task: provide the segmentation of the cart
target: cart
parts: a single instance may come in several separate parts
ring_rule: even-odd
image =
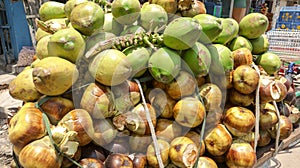
[[[299,61],[300,59],[300,30],[292,30],[294,31],[286,30],[271,30],[267,32],[267,36],[269,41],[269,51],[274,53],[278,55],[282,60],[288,62],[292,62]]]

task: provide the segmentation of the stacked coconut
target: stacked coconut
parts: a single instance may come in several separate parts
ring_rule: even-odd
[[[43,4],[40,9],[40,20],[36,20],[39,27],[36,36],[37,43],[36,52],[37,60],[23,70],[9,86],[11,96],[24,101],[24,105],[9,122],[9,138],[14,147],[14,154],[22,167],[83,167],[87,166],[100,167],[217,167],[223,165],[230,167],[253,167],[256,161],[256,146],[265,146],[280,133],[280,140],[288,137],[293,129],[289,117],[278,116],[276,101],[284,101],[289,86],[287,81],[276,75],[282,63],[276,54],[268,53],[268,42],[264,34],[269,23],[265,16],[258,13],[249,14],[239,23],[230,18],[217,18],[208,14],[204,14],[199,1],[151,1],[142,5],[136,0],[116,0],[112,3],[104,1],[96,2],[81,0],[69,0],[66,4],[50,1]],[[278,121],[283,122],[277,127]]]

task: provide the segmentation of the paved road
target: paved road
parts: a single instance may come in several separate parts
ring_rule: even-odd
[[[291,146],[285,149],[286,150],[279,151],[279,153],[273,158],[266,162],[265,163],[265,164],[258,168],[299,168],[300,162],[300,141],[296,141],[297,143],[289,145]]]

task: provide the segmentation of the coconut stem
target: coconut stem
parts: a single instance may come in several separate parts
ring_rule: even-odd
[[[156,45],[160,46],[163,42],[163,37],[157,33],[152,34],[148,33],[137,33],[135,34],[131,34],[119,37],[117,37],[107,40],[96,43],[91,49],[86,52],[85,57],[88,59],[93,57],[102,51],[106,49],[111,49],[109,48],[116,49],[122,51],[128,47],[135,46],[148,46],[155,50],[156,50],[155,44]]]
[[[102,51],[106,49],[112,48],[113,44],[113,41],[117,39],[116,38],[112,38],[114,39],[111,39],[99,42],[94,45],[91,49],[86,52],[85,57],[88,59],[95,56],[96,55]]]
[[[147,36],[146,35],[143,39],[143,42],[147,45],[152,49],[155,51],[157,50],[155,46],[149,41],[149,37]]]
[[[44,31],[48,33],[53,34],[56,32],[50,28],[51,27],[46,24],[44,24],[46,23],[38,19],[35,19],[35,22],[38,27],[39,28]]]

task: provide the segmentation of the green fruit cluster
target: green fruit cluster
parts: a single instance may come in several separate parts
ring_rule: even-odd
[[[192,167],[197,164],[204,164],[206,159],[210,167],[217,167],[215,161],[205,156],[198,157],[206,150],[209,155],[216,156],[226,155],[233,143],[233,138],[238,139],[251,133],[249,129],[241,130],[230,125],[230,117],[226,118],[226,125],[220,124],[228,108],[230,113],[235,113],[244,108],[252,109],[254,105],[254,95],[260,80],[260,73],[253,68],[258,64],[267,75],[276,75],[281,65],[280,57],[268,51],[268,40],[264,33],[268,25],[267,17],[259,13],[248,14],[238,24],[233,18],[218,18],[205,12],[199,1],[175,0],[153,0],[142,4],[137,0],[114,0],[111,4],[107,1],[69,0],[65,4],[51,1],[43,4],[40,9],[40,18],[37,22],[39,28],[36,33],[36,60],[13,80],[9,86],[11,96],[26,102],[45,103],[45,97],[69,99],[74,105],[73,109],[80,111],[83,117],[89,114],[92,122],[82,126],[88,126],[88,138],[83,129],[75,133],[69,130],[72,121],[62,121],[69,129],[63,129],[69,137],[64,137],[60,145],[70,140],[78,142],[82,151],[88,143],[93,150],[99,147],[105,149],[104,158],[100,163],[105,167],[113,167],[121,160],[126,160],[131,167],[152,167],[172,166],[177,167]],[[157,159],[151,137],[153,127],[162,153],[162,164]],[[55,127],[65,115],[73,115],[67,112],[54,116],[51,110],[46,115],[56,122],[50,124]],[[210,142],[211,138],[217,141],[226,141],[226,145],[219,147],[213,147]],[[71,158],[83,164],[84,155],[77,157],[72,154]],[[199,130],[206,127],[208,136],[200,137]],[[68,106],[61,102],[54,102],[56,108]],[[73,164],[65,165],[60,161],[61,167],[69,167]],[[81,121],[79,113],[74,120]],[[254,124],[249,122],[249,128],[254,128]],[[134,161],[128,154],[138,158]],[[80,144],[82,139],[86,140],[84,145]],[[62,153],[69,155],[66,148]],[[142,153],[142,160],[136,153]],[[251,159],[248,164],[253,167]],[[230,161],[230,165],[238,164]],[[80,140],[81,133],[85,136]],[[186,148],[191,153],[185,153]]]

